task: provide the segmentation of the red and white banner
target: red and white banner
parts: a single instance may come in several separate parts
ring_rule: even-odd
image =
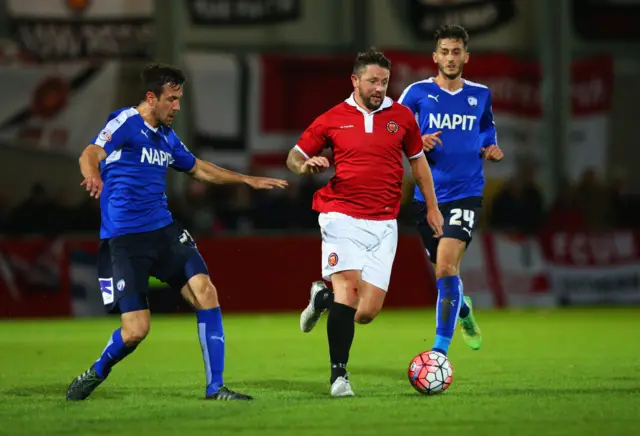
[[[592,235],[583,233],[553,233],[545,235],[540,239],[545,256],[548,274],[554,291],[561,302],[568,304],[593,303],[640,303],[640,233],[630,231]]]
[[[486,233],[476,235],[464,256],[461,271],[465,294],[473,298],[475,307],[553,307],[556,303],[556,299],[548,282],[544,260],[538,241],[534,238],[520,238],[500,234]]]
[[[465,294],[471,296],[476,307],[552,307],[558,304],[576,304],[593,303],[616,304],[640,303],[640,233],[621,232],[599,235],[576,233],[550,233],[538,238],[519,238],[501,234],[486,233],[477,235],[465,254],[462,264],[462,276]],[[309,284],[320,275],[320,235],[308,236],[199,238],[198,246],[220,291],[222,304],[227,312],[267,312],[300,310],[307,302]],[[96,316],[104,313],[96,276],[97,239],[52,240],[35,238],[0,240],[0,317],[67,316]],[[434,307],[437,295],[434,279],[419,237],[412,235],[400,235],[386,307]],[[280,263],[296,266],[284,274],[263,259],[278,259]],[[264,292],[264,286],[256,286],[256,277],[278,292]],[[246,274],[246,265],[252,265],[251,274]],[[166,293],[165,297],[177,298],[174,294]]]
[[[197,245],[211,272],[213,280],[220,291],[221,302],[227,312],[254,312],[295,311],[307,304],[309,284],[320,277],[320,235],[310,236],[200,238]],[[66,315],[81,316],[93,316],[105,313],[97,284],[96,273],[97,239],[75,239],[66,240],[24,239],[4,240],[0,245],[0,318]],[[521,241],[498,235],[479,235],[469,249],[464,261],[463,274],[465,293],[472,297],[477,307],[549,306],[554,304],[553,294],[541,278],[544,270],[535,241],[525,240]],[[390,290],[384,307],[434,307],[437,297],[434,278],[420,239],[414,234],[400,236],[391,279]],[[263,259],[277,259],[280,263],[294,266],[285,274]],[[270,289],[277,289],[276,293],[264,291],[264,286],[257,286],[256,277]],[[246,274],[246,265],[252,265],[250,274]]]

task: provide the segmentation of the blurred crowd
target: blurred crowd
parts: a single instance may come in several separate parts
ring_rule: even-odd
[[[169,206],[175,218],[183,224],[194,235],[218,234],[227,232],[248,234],[258,232],[293,230],[301,231],[315,229],[317,225],[317,215],[311,209],[312,194],[321,186],[311,178],[304,178],[297,184],[290,184],[290,188],[285,190],[255,191],[246,185],[207,185],[190,179],[184,195],[168,195]],[[100,226],[100,215],[99,202],[89,196],[75,204],[68,200],[65,195],[49,193],[43,184],[37,183],[31,187],[29,195],[21,202],[13,207],[9,207],[0,195],[0,233],[7,235],[43,234],[48,235],[71,234],[96,234]]]
[[[564,181],[558,189],[556,197],[545,207],[546,202],[536,182],[536,175],[534,166],[525,166],[505,183],[492,200],[485,218],[490,229],[498,231],[526,234],[535,234],[542,231],[577,231],[600,232],[620,229],[633,230],[640,229],[640,195],[632,190],[624,173],[615,170],[610,180],[602,180],[595,170],[587,169],[575,183]]]
[[[640,196],[631,192],[623,174],[617,173],[607,181],[602,180],[595,171],[587,170],[576,183],[565,182],[552,202],[546,202],[536,180],[535,168],[527,165],[502,185],[493,196],[487,199],[481,222],[481,229],[531,235],[543,231],[605,231],[615,229],[640,229]],[[212,235],[230,232],[244,234],[268,232],[317,232],[317,214],[311,210],[312,195],[320,186],[320,182],[312,178],[301,178],[287,190],[255,191],[244,185],[206,185],[189,179],[185,195],[169,195],[169,205],[175,217],[195,235]],[[96,235],[100,224],[99,202],[88,197],[76,204],[71,203],[64,195],[53,195],[41,184],[35,184],[22,202],[10,208],[0,197],[0,233],[7,235],[43,234],[51,235],[66,234]],[[399,224],[409,231],[415,224],[408,205],[411,200],[411,187],[408,185]]]

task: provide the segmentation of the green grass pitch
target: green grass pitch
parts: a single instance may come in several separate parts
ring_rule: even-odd
[[[455,369],[453,384],[444,395],[424,396],[414,391],[407,381],[407,365],[415,354],[432,346],[434,311],[383,311],[374,324],[358,326],[349,368],[356,398],[329,398],[328,354],[324,318],[312,333],[304,334],[299,331],[297,314],[225,316],[227,352],[226,382],[230,387],[256,396],[253,402],[223,403],[202,401],[204,373],[194,316],[154,317],[150,335],[138,350],[115,368],[110,378],[85,402],[66,403],[63,395],[72,378],[87,368],[98,356],[119,319],[11,321],[0,322],[0,434],[7,435],[266,435],[405,435],[409,434],[452,435],[623,435],[640,434],[640,309],[575,309],[542,311],[477,311],[477,318],[484,333],[484,349],[472,352],[463,342],[457,330],[449,357]]]

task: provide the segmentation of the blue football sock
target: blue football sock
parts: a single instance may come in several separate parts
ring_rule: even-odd
[[[198,327],[198,332],[203,355],[206,377],[206,396],[215,394],[223,384],[223,377],[225,354],[225,340],[220,306],[216,308],[196,311]]]
[[[437,280],[438,294],[438,298],[436,312],[436,338],[432,349],[446,355],[448,351],[454,331],[462,299],[462,283],[458,276],[442,277]]]
[[[123,341],[121,332],[121,328],[117,328],[113,333],[100,357],[94,364],[94,368],[96,372],[100,377],[105,378],[109,375],[113,366],[130,354],[136,349],[137,345],[133,346],[127,346]]]
[[[460,278],[460,292],[461,304],[459,313],[459,317],[461,318],[465,318],[469,315],[471,310],[464,299],[464,286],[462,281]]]

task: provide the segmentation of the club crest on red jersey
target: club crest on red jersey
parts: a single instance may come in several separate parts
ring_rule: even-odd
[[[389,121],[386,126],[387,130],[391,133],[397,133],[399,129],[398,124],[394,121]]]

